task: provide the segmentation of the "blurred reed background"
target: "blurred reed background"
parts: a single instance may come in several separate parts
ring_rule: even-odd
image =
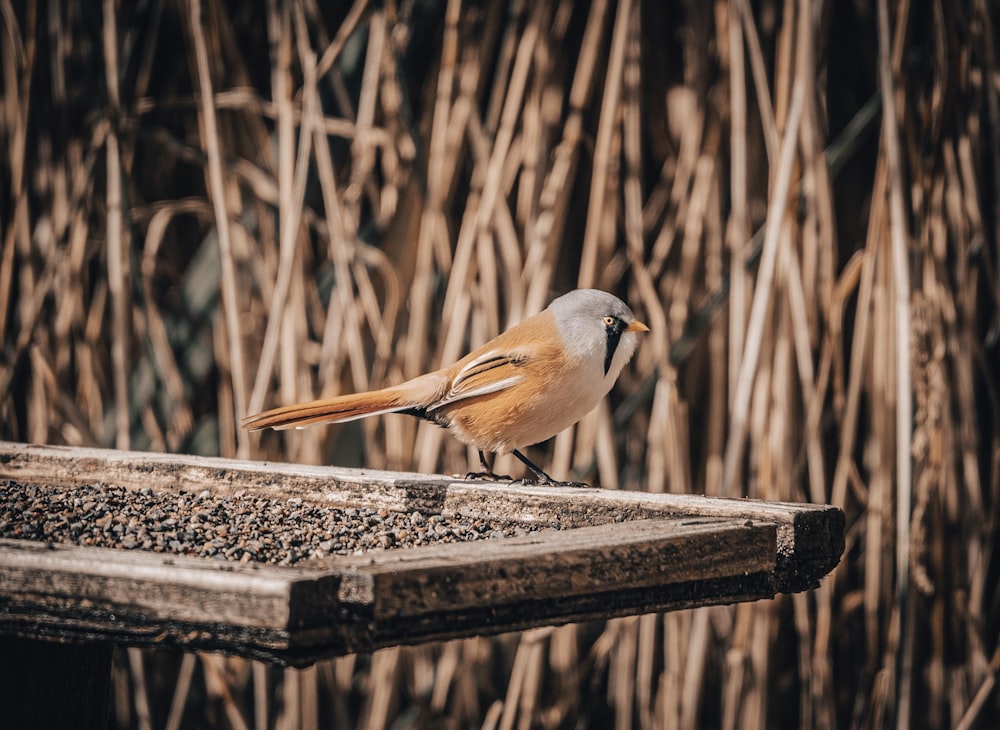
[[[0,435],[6,439],[464,473],[470,454],[440,430],[399,416],[259,438],[238,430],[238,417],[268,406],[391,383],[447,363],[574,286],[596,286],[621,294],[653,330],[606,404],[572,430],[530,452],[557,477],[577,476],[606,487],[835,503],[848,514],[847,550],[841,566],[816,591],[766,602],[647,616],[353,656],[286,671],[215,655],[116,653],[114,722],[120,727],[741,727],[989,727],[1000,717],[998,690],[1000,459],[1000,93],[996,4],[892,1],[633,2],[403,0],[380,2],[161,0],[91,3],[0,0],[3,81],[0,120]]]

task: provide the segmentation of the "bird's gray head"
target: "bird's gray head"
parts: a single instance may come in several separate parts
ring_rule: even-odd
[[[648,327],[637,320],[629,307],[617,297],[604,291],[592,289],[578,289],[570,292],[554,300],[549,306],[567,349],[584,357],[595,358],[599,355],[605,377],[614,381],[637,349],[640,334],[648,331]]]

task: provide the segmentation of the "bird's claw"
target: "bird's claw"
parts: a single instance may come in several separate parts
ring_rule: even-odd
[[[495,481],[500,481],[513,482],[513,478],[508,475],[500,475],[485,471],[481,472],[468,472],[463,479],[468,480]]]
[[[544,479],[539,479],[531,480],[522,478],[511,483],[529,486],[541,486],[557,488],[595,488],[588,483],[573,481],[561,481],[550,478]]]

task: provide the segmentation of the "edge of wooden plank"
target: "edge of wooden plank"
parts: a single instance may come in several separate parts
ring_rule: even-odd
[[[462,610],[530,600],[563,600],[584,594],[599,593],[773,571],[775,560],[775,527],[771,524],[732,520],[693,520],[674,518],[543,532],[500,540],[483,551],[469,551],[455,545],[405,550],[389,550],[349,559],[365,582],[349,588],[351,580],[345,575],[341,598],[372,605],[374,619],[411,614]]]
[[[84,606],[100,606],[131,614],[141,613],[151,619],[169,621],[184,616],[190,622],[226,622],[234,625],[281,631],[290,622],[289,599],[292,584],[299,576],[271,566],[228,563],[147,552],[48,544],[23,540],[0,539],[0,594],[34,596],[39,603],[54,606],[77,602]]]

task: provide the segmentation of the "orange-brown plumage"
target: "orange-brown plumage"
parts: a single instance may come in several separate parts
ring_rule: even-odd
[[[514,453],[546,481],[552,481],[520,453],[519,449],[548,439],[586,415],[608,391],[637,346],[637,334],[648,330],[617,297],[594,290],[577,290],[555,300],[548,308],[516,325],[452,365],[388,388],[364,393],[345,395],[277,408],[244,419],[242,426],[252,430],[298,428],[321,423],[341,422],[378,414],[401,412],[428,418],[449,429],[459,440],[477,449],[485,467],[483,452]]]

